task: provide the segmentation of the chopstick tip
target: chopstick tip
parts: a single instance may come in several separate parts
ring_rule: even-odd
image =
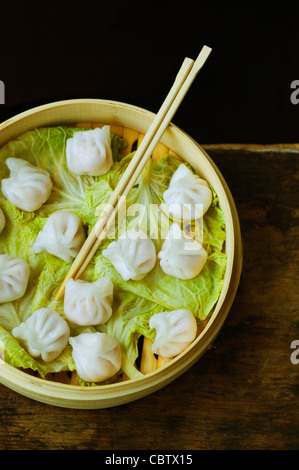
[[[206,56],[207,58],[212,51],[212,48],[206,45],[204,45],[201,52],[203,55],[203,52]]]

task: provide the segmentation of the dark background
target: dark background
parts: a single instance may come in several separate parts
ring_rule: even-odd
[[[242,277],[235,300],[219,336],[201,360],[176,381],[147,397],[119,407],[96,410],[70,410],[35,402],[0,385],[0,449],[19,450],[104,450],[128,449],[133,456],[136,449],[169,449],[168,454],[179,454],[170,449],[225,450],[299,450],[299,365],[290,363],[291,343],[299,338],[298,305],[298,240],[299,236],[298,151],[272,146],[266,149],[249,146],[216,146],[210,154],[233,194],[241,224],[244,255]],[[0,5],[0,78],[6,85],[6,105],[0,105],[0,121],[34,106],[61,99],[90,97],[124,101],[156,112],[163,101],[185,56],[196,58],[204,43],[213,48],[213,52],[189,91],[173,121],[201,144],[232,143],[251,143],[266,144],[299,142],[299,105],[290,103],[291,82],[299,79],[299,10],[292,2],[268,3],[239,2],[238,7],[228,2],[177,2],[112,1],[108,2],[11,2]]]
[[[0,78],[5,84],[5,104],[0,106],[0,122],[32,107],[56,100],[78,98],[102,98],[127,102],[157,112],[165,97],[185,56],[195,59],[204,43],[214,50],[185,98],[173,121],[201,144],[218,143],[291,143],[299,141],[298,121],[299,107],[290,102],[291,82],[299,78],[299,45],[298,8],[291,3],[259,4],[239,2],[238,7],[228,2],[164,1],[166,2],[115,1],[105,2],[11,2],[1,6],[0,51]]]

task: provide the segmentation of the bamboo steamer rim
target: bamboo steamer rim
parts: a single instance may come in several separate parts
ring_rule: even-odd
[[[178,154],[206,179],[211,183],[219,198],[220,204],[225,214],[227,237],[226,241],[227,263],[222,290],[208,324],[189,347],[167,364],[141,377],[111,384],[90,387],[54,382],[30,375],[4,362],[0,363],[0,382],[11,389],[34,400],[60,407],[83,409],[93,409],[117,406],[143,397],[163,387],[174,380],[192,366],[205,352],[209,348],[221,329],[233,302],[238,287],[242,269],[242,245],[239,219],[234,201],[226,181],[213,161],[195,140],[177,126],[171,123],[163,135],[160,142]],[[36,127],[67,125],[77,122],[97,122],[129,128],[144,134],[154,118],[155,114],[137,106],[121,102],[101,99],[84,98],[58,101],[36,107],[12,117],[0,124],[0,148],[9,141]]]

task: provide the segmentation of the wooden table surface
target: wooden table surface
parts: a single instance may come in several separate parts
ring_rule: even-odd
[[[135,402],[111,409],[95,410],[74,410],[59,408],[33,401],[0,385],[0,450],[70,450],[74,449],[83,450],[168,450],[261,449],[290,450],[299,449],[299,364],[291,360],[291,354],[299,358],[291,347],[292,342],[299,339],[299,300],[298,285],[299,273],[298,244],[299,236],[298,145],[264,146],[230,145],[204,146],[223,174],[233,194],[240,218],[244,248],[244,265],[239,288],[233,305],[225,323],[212,348],[185,374],[163,389]]]

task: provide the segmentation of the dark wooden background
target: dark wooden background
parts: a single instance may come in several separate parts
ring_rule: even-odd
[[[32,401],[0,385],[0,450],[83,450],[188,449],[195,450],[234,449],[291,450],[299,448],[299,366],[290,361],[292,341],[299,340],[298,281],[298,201],[299,107],[290,102],[290,83],[299,78],[298,61],[299,29],[294,5],[273,6],[263,12],[251,2],[237,10],[228,4],[208,7],[175,0],[161,4],[133,2],[95,3],[78,6],[65,2],[30,9],[27,2],[11,2],[2,9],[0,76],[6,86],[6,104],[0,106],[0,121],[30,107],[59,99],[92,97],[119,100],[138,105],[155,112],[160,106],[184,57],[195,58],[204,43],[213,48],[212,54],[174,119],[175,123],[205,147],[227,180],[238,208],[244,246],[244,266],[237,296],[224,326],[212,347],[194,367],[167,387],[141,400],[115,408],[89,411],[58,408]]]

